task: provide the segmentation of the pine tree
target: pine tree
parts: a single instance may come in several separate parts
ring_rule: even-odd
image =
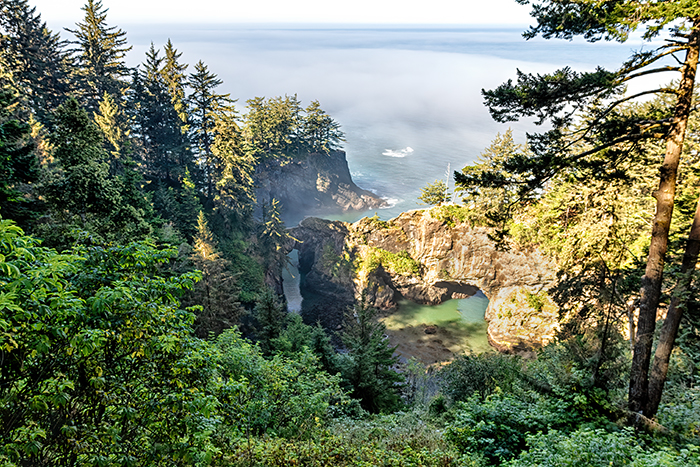
[[[305,115],[301,120],[300,138],[304,146],[309,152],[316,153],[327,154],[339,148],[340,142],[344,141],[344,134],[340,129],[340,125],[331,117],[326,112],[322,110],[318,101],[314,100],[305,110]]]
[[[241,140],[241,131],[237,123],[237,114],[233,105],[221,109],[216,113],[214,129],[215,136],[211,160],[213,164],[212,177],[215,184],[215,192],[214,201],[217,209],[221,210],[226,219],[232,218],[240,223],[247,221],[251,215],[255,203],[254,176],[255,167],[253,158],[243,150]]]
[[[180,178],[187,166],[182,166],[181,162],[185,159],[182,153],[186,152],[186,147],[181,130],[181,122],[168,92],[168,87],[162,73],[164,59],[159,56],[159,52],[152,43],[146,54],[146,59],[142,70],[138,70],[132,82],[133,91],[131,95],[132,107],[136,109],[135,114],[135,127],[139,141],[139,151],[141,160],[145,163],[146,172],[150,177],[163,180],[167,184],[172,184]]]
[[[253,313],[256,323],[256,336],[264,354],[269,355],[273,352],[273,341],[279,337],[284,328],[287,313],[277,296],[272,290],[268,289],[259,297]]]
[[[171,98],[171,101],[183,125],[182,130],[186,134],[188,127],[188,118],[185,88],[187,81],[186,72],[188,65],[179,63],[182,54],[175,49],[169,38],[164,48],[165,55],[163,66],[161,72]]]
[[[64,49],[66,44],[58,35],[49,30],[34,7],[30,7],[26,0],[3,0],[0,4],[0,60],[3,70],[8,76],[3,79],[6,83],[12,82],[19,94],[19,107],[25,112],[35,115],[38,121],[44,124],[48,123],[51,112],[57,108],[64,99],[69,90],[68,70],[69,59]]]
[[[30,126],[14,118],[11,110],[17,100],[11,92],[0,90],[0,213],[4,219],[13,219],[24,225],[32,215],[19,188],[24,184],[38,181],[39,175],[39,166],[34,152],[35,146],[30,137]]]
[[[505,169],[520,176],[518,183],[524,191],[536,190],[559,173],[573,168],[587,171],[590,177],[625,177],[617,168],[621,160],[638,157],[644,150],[644,141],[659,138],[666,142],[665,158],[660,165],[658,190],[654,194],[656,206],[645,273],[641,281],[640,308],[630,382],[629,410],[651,418],[656,412],[652,399],[660,399],[665,374],[655,387],[655,394],[649,395],[649,370],[657,312],[661,298],[662,284],[679,167],[692,102],[700,49],[700,7],[696,1],[686,0],[650,2],[639,0],[620,2],[561,2],[557,0],[520,0],[524,4],[533,3],[533,15],[538,23],[525,34],[528,39],[540,34],[545,38],[571,38],[580,35],[590,41],[603,39],[625,41],[633,30],[644,27],[646,40],[657,37],[670,25],[671,34],[667,42],[654,50],[638,52],[615,73],[599,68],[593,72],[577,73],[567,67],[550,74],[530,75],[518,71],[517,84],[510,80],[493,91],[482,91],[493,118],[502,123],[524,117],[535,117],[538,123],[551,122],[552,129],[541,134],[529,135],[531,154],[526,157],[514,157],[504,164]],[[652,95],[670,95],[675,97],[674,104],[656,113],[652,119],[623,112],[621,108],[634,98]],[[629,82],[640,77],[667,72],[677,72],[681,79],[672,85],[649,88],[631,96],[620,96]],[[507,181],[489,176],[481,178],[484,186],[493,187]],[[673,56],[676,62],[668,65],[659,61]],[[666,335],[671,341],[665,348],[671,348],[675,333]]]
[[[191,92],[188,98],[190,109],[192,141],[197,158],[204,177],[205,192],[208,198],[212,199],[214,195],[216,169],[212,149],[215,137],[215,129],[216,113],[227,105],[234,102],[229,98],[229,94],[216,94],[215,89],[223,83],[215,74],[211,73],[203,62],[199,61],[195,66],[195,72],[189,75],[189,85]]]
[[[229,271],[230,263],[220,253],[217,248],[217,243],[209,229],[204,213],[200,211],[197,220],[197,233],[194,239],[193,251],[191,257],[195,267],[202,272],[202,280],[195,285],[192,296],[193,303],[203,308],[198,312],[194,327],[197,335],[201,337],[206,337],[212,334],[218,335],[226,329],[236,325],[243,310],[238,300],[240,290],[236,284],[235,278]]]
[[[344,377],[352,387],[351,395],[360,400],[363,408],[373,413],[382,412],[390,412],[396,410],[400,403],[399,390],[404,378],[392,368],[399,360],[393,355],[397,347],[391,347],[385,335],[386,327],[380,322],[376,321],[377,310],[367,305],[363,300],[355,305],[346,315],[345,324],[341,338],[348,351],[350,358],[343,372]]]
[[[76,78],[81,82],[81,97],[88,111],[93,112],[98,110],[99,103],[106,92],[120,102],[128,85],[126,79],[131,73],[124,60],[127,53],[133,47],[127,46],[126,33],[120,29],[108,26],[106,21],[108,9],[104,8],[101,0],[88,0],[86,5],[81,9],[86,13],[83,22],[77,23],[74,30],[68,29],[77,39],[71,43],[77,46],[73,51],[78,69]]]

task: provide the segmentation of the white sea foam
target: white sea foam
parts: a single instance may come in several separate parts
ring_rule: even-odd
[[[402,158],[414,152],[414,149],[410,147],[406,147],[406,148],[398,150],[386,149],[382,154],[389,157],[393,157]]]
[[[386,203],[388,203],[384,206],[379,209],[388,209],[392,208],[402,201],[401,199],[393,198],[383,198]]]

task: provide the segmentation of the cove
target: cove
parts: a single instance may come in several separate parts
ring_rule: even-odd
[[[413,357],[427,365],[449,361],[457,354],[470,352],[479,353],[493,351],[488,341],[487,326],[484,316],[488,303],[488,298],[480,290],[472,296],[464,299],[452,299],[437,305],[422,305],[406,300],[401,301],[395,311],[381,319],[386,326],[391,345],[398,346],[397,351],[403,361]]]

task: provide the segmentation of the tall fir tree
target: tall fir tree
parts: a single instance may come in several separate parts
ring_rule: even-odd
[[[19,109],[35,116],[38,121],[44,125],[48,123],[50,114],[62,103],[70,89],[68,76],[69,58],[65,49],[66,43],[60,39],[59,35],[50,31],[34,7],[30,7],[26,0],[1,0],[0,5],[0,57],[6,81],[10,80],[19,94]]]
[[[195,153],[204,178],[204,190],[208,198],[212,199],[214,195],[216,170],[212,149],[214,143],[216,115],[222,108],[233,102],[228,94],[216,94],[215,89],[223,83],[215,74],[210,72],[204,62],[200,61],[195,66],[195,72],[189,75],[189,85],[191,92],[188,98],[190,110],[192,142]]]
[[[159,52],[152,43],[146,54],[146,60],[143,65],[143,69],[137,71],[132,82],[132,89],[131,98],[135,112],[135,127],[139,144],[140,157],[145,167],[146,173],[151,177],[172,185],[179,180],[187,166],[183,167],[180,163],[183,157],[180,153],[186,150],[181,129],[181,121],[171,100],[167,84],[162,73],[164,59],[159,56]]]
[[[125,62],[125,55],[133,48],[127,45],[126,33],[119,28],[107,26],[107,15],[108,9],[104,7],[101,0],[89,0],[82,10],[86,13],[83,21],[76,24],[76,29],[66,29],[77,38],[71,43],[76,46],[73,51],[77,67],[76,77],[80,84],[81,88],[80,96],[83,104],[89,112],[96,112],[105,92],[110,95],[120,103],[128,85],[127,79],[130,75],[130,71]]]
[[[625,41],[633,30],[644,29],[644,39],[657,38],[668,26],[670,34],[666,42],[655,49],[635,53],[619,70],[612,72],[599,68],[592,72],[578,73],[567,67],[550,74],[532,75],[518,71],[517,83],[510,80],[494,90],[482,92],[494,119],[501,122],[514,121],[523,117],[534,117],[538,123],[551,122],[552,130],[529,136],[531,153],[526,157],[513,157],[504,164],[505,170],[519,174],[522,192],[537,189],[559,173],[575,168],[588,171],[589,177],[624,177],[617,168],[621,161],[643,155],[645,140],[662,139],[666,145],[664,157],[660,164],[658,188],[654,193],[656,212],[651,222],[650,244],[645,273],[641,281],[639,314],[629,389],[629,410],[637,416],[654,417],[666,376],[658,372],[650,394],[649,371],[658,309],[662,299],[662,286],[680,162],[689,116],[693,108],[693,95],[700,52],[700,6],[695,0],[651,1],[638,0],[603,2],[588,1],[566,2],[555,0],[519,0],[519,4],[533,4],[532,15],[538,23],[525,33],[526,38],[536,37],[570,39],[579,35],[590,41],[603,39]],[[652,95],[673,96],[674,103],[650,118],[623,112],[622,107],[631,100]],[[626,86],[636,78],[668,72],[677,73],[679,80],[667,86],[651,86],[632,95],[622,95]],[[484,174],[477,180],[464,178],[464,174],[455,174],[463,184],[475,183],[490,187],[502,186],[513,181]],[[663,348],[672,349],[675,331],[664,335],[670,342]],[[667,64],[665,58],[675,61]]]
[[[190,257],[196,269],[201,270],[202,278],[195,286],[191,295],[191,303],[201,306],[194,325],[195,333],[202,338],[207,337],[211,334],[218,335],[226,329],[236,325],[243,310],[238,300],[240,290],[237,286],[235,278],[229,271],[230,262],[224,258],[218,250],[216,241],[208,226],[204,213],[200,211],[197,220],[197,233],[194,239],[193,251]]]

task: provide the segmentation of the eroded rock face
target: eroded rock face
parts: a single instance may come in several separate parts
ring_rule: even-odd
[[[288,215],[328,212],[362,211],[378,208],[386,204],[384,200],[370,192],[360,188],[352,181],[344,151],[335,151],[328,154],[313,153],[308,155],[302,160],[288,163],[283,166],[264,170],[255,175],[259,186],[256,191],[257,199],[267,201],[276,198],[282,204],[282,212]]]
[[[539,347],[553,338],[557,329],[557,308],[545,293],[556,281],[556,264],[538,251],[498,250],[488,236],[488,229],[460,223],[451,227],[430,215],[429,210],[407,212],[388,222],[365,218],[354,224],[306,219],[291,234],[301,241],[296,244],[311,282],[306,284],[321,290],[327,287],[341,300],[356,298],[363,293],[372,304],[381,309],[393,308],[402,297],[421,303],[436,304],[451,298],[464,298],[481,289],[490,300],[486,315],[490,340],[493,346],[502,351],[518,351]],[[392,258],[409,257],[420,264],[419,273],[408,273],[399,266],[394,271],[391,264],[376,264],[377,252],[388,252]],[[350,295],[338,293],[339,289],[349,291]]]

